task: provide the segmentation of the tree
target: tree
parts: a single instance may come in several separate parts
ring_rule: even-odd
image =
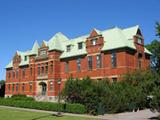
[[[154,70],[158,72],[158,70],[160,74],[160,41],[156,40],[153,40],[150,44],[146,45],[146,48],[152,52],[151,61],[151,66]],[[160,38],[160,23],[158,22],[156,22],[156,27],[155,25],[156,32],[156,36],[159,36]]]
[[[160,23],[158,22],[156,22],[156,35],[160,37]]]
[[[6,81],[2,80],[0,82],[0,97],[4,97],[5,93],[5,82]]]
[[[151,51],[152,52],[151,61],[151,66],[154,70],[158,72],[159,70],[160,72],[160,41],[156,40],[153,40],[150,44],[146,45],[147,49]]]

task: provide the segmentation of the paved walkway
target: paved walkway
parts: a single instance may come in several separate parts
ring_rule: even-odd
[[[160,116],[160,114],[156,112],[157,113],[152,113],[150,110],[146,109],[147,110],[143,110],[136,112],[128,112],[116,114],[106,114],[102,116],[101,115],[97,116],[85,115],[77,114],[67,113],[63,113],[63,115],[72,116],[76,116],[88,118],[96,118],[102,120],[158,120],[153,118],[156,118],[159,114]],[[57,114],[57,112],[48,111],[40,110],[33,109],[21,108],[14,107],[4,106],[0,106],[0,108],[6,108],[20,110],[28,111],[33,112],[40,112],[52,114]]]

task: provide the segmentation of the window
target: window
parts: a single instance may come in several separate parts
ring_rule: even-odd
[[[53,91],[53,82],[51,80],[50,85],[50,91]]]
[[[27,56],[26,57],[25,55],[24,60],[27,61]]]
[[[97,55],[96,57],[97,63],[97,68],[101,68],[102,67],[101,63],[102,65],[101,60],[101,55]]]
[[[65,65],[65,72],[68,73],[69,71],[69,62],[66,62]]]
[[[16,72],[12,71],[12,77],[15,78],[15,73]]]
[[[88,56],[88,70],[92,70],[92,56]]]
[[[40,75],[40,65],[38,65],[38,75]]]
[[[32,92],[32,83],[29,83],[29,91]]]
[[[8,74],[8,78],[10,79],[11,75],[10,71]]]
[[[142,39],[140,38],[138,38],[137,41],[138,44],[142,44]]]
[[[111,56],[112,68],[118,67],[117,66],[117,62],[116,53],[112,53]]]
[[[14,92],[14,87],[15,87],[13,83],[12,85],[12,92]]]
[[[91,44],[94,45],[96,45],[97,41],[97,38],[95,38],[91,40]]]
[[[51,62],[50,69],[50,73],[53,73],[53,62]]]
[[[22,73],[23,79],[25,76],[25,68],[24,70],[23,68]]]
[[[138,55],[138,63],[137,64],[138,68],[141,68],[141,62],[142,54],[140,52]]]
[[[32,76],[32,68],[30,68],[30,76]]]
[[[22,92],[26,91],[25,90],[25,84],[23,82],[22,87]]]
[[[80,71],[81,71],[81,58],[78,58],[77,61],[77,70]]]
[[[78,43],[78,49],[83,49],[83,42],[79,42],[81,43]]]
[[[16,70],[16,78],[18,78],[18,70]]]
[[[113,79],[112,77],[112,82],[115,83],[117,82],[117,78],[115,76]]]
[[[70,52],[71,50],[71,45],[67,45],[67,52]]]
[[[16,92],[18,92],[18,82],[16,85]]]
[[[42,65],[41,70],[42,74],[44,74],[44,67]]]
[[[44,49],[40,51],[40,56],[46,55],[47,53],[45,49]]]
[[[48,62],[45,67],[45,72],[47,75],[48,71]]]
[[[10,84],[8,84],[8,91],[10,91]]]

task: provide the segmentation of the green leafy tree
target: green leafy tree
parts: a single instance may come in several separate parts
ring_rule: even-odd
[[[150,44],[146,45],[147,49],[151,51],[153,55],[152,54],[151,61],[151,67],[158,72],[160,72],[160,41],[156,40],[153,40]]]
[[[160,84],[160,77],[158,73],[150,69],[146,70],[137,70],[128,74],[124,75],[123,81],[115,83],[110,83],[108,79],[100,80],[92,80],[88,77],[83,79],[84,80],[75,79],[71,78],[66,81],[65,86],[63,90],[65,92],[63,92],[67,102],[72,103],[79,103],[85,105],[87,110],[87,113],[92,114],[103,114],[104,112],[111,113],[116,113],[120,112],[129,111],[140,109],[144,109],[144,108],[148,107],[147,98],[147,96],[151,95],[154,96],[153,105],[154,108],[159,108],[160,102],[159,88]]]
[[[160,73],[160,41],[156,40],[153,40],[150,44],[146,45],[147,49],[151,51],[153,55],[151,57],[151,66],[152,68]],[[160,23],[158,22],[156,22],[156,27],[155,25],[156,32],[156,36],[160,37]]]
[[[160,37],[160,23],[158,22],[156,22],[156,35]]]
[[[5,82],[6,81],[2,80],[0,82],[0,97],[4,97],[5,93]]]

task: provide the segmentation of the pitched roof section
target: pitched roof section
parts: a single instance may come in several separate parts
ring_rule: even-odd
[[[137,34],[138,30],[139,28],[140,30],[139,25],[137,25],[129,28],[127,28],[122,30],[124,35],[125,35],[128,40],[133,38],[133,36]]]
[[[48,42],[49,50],[52,51],[50,50],[55,50],[64,51],[64,47],[63,43],[69,40],[67,37],[60,32],[59,32],[53,36]]]
[[[108,30],[102,32],[102,35],[104,38],[105,43],[102,49],[103,51],[110,50],[118,48],[125,47],[127,46],[127,40],[125,36],[121,30],[122,29],[120,29],[116,27],[117,28],[115,28]]]
[[[124,29],[121,29],[117,27],[110,29],[102,31],[96,30],[98,29],[93,29],[92,32],[94,32],[103,36],[104,40],[104,45],[102,49],[102,51],[110,50],[119,48],[124,47],[128,47],[133,49],[137,49],[136,48],[133,41],[133,36],[137,34],[138,30],[140,30],[139,26],[137,25],[132,27]],[[87,54],[86,48],[85,44],[86,40],[90,35],[86,35],[72,39],[69,40],[66,36],[59,32],[60,33],[56,33],[47,43],[47,41],[43,41],[42,45],[48,46],[49,47],[49,51],[53,50],[57,50],[62,51],[60,58],[64,58]],[[29,55],[38,55],[38,52],[39,46],[37,41],[36,40],[31,50],[24,52],[22,52],[18,51],[18,54],[20,54],[22,59],[20,65],[25,65],[29,64]],[[83,47],[82,49],[78,49],[78,43],[81,42],[83,43]],[[71,51],[69,52],[66,51],[66,47],[67,45],[71,45]],[[12,61],[5,67],[8,68],[9,68],[13,66]],[[149,52],[145,47],[145,53],[150,54],[151,56],[151,52]],[[26,61],[24,58],[26,55],[28,59]]]
[[[78,37],[74,39],[69,40],[64,42],[63,43],[64,52],[61,54],[60,58],[64,58],[76,56],[81,55],[87,54],[85,43],[86,39],[89,35],[85,35],[85,36]],[[83,48],[82,49],[78,49],[78,43],[79,43],[82,42],[83,46]],[[67,45],[71,45],[71,51],[69,52],[68,53],[66,47]]]
[[[31,56],[33,54],[37,54],[38,53],[39,45],[37,41],[36,40],[33,46],[31,52]]]

